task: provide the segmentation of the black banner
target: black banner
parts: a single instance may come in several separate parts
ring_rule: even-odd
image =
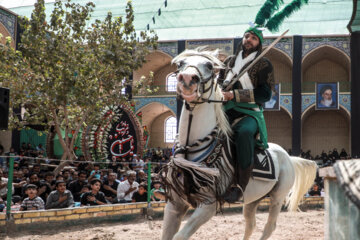
[[[118,158],[123,158],[131,156],[137,152],[137,143],[138,141],[136,131],[136,127],[132,122],[128,114],[123,109],[119,108],[116,115],[120,116],[118,120],[113,122],[110,130],[108,133],[107,139],[106,150],[108,154],[108,159],[110,159],[114,156]]]

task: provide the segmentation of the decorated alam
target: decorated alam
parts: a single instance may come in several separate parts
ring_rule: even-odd
[[[209,1],[167,0],[130,1],[30,0],[0,1],[0,239],[23,239],[189,239],[360,239],[360,125],[360,62],[360,3],[356,0],[261,0],[247,1],[213,0]]]

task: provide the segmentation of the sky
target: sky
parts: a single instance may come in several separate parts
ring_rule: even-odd
[[[22,6],[27,6],[34,5],[34,3],[38,0],[0,0],[0,5],[6,8],[12,8]],[[55,2],[55,0],[45,0],[46,4],[48,2]]]

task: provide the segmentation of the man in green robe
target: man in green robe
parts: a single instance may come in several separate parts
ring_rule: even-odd
[[[267,137],[265,121],[264,119],[262,105],[271,98],[274,85],[274,80],[273,67],[269,60],[263,57],[235,83],[230,91],[223,91],[224,100],[228,101],[224,106],[225,110],[234,133],[233,138],[236,148],[234,152],[236,160],[236,174],[234,183],[241,189],[237,189],[236,198],[240,198],[247,185],[252,172],[255,146],[263,149],[267,149]],[[250,64],[261,54],[263,38],[261,30],[254,27],[247,29],[244,35],[242,41],[237,48],[236,54],[225,59],[226,68],[220,71],[218,80],[224,87]]]

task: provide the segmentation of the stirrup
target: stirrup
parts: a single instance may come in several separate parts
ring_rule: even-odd
[[[229,189],[226,192],[223,197],[226,202],[230,203],[234,203],[240,200],[240,198],[243,198],[243,190],[239,184],[235,184],[237,185],[231,185]]]

